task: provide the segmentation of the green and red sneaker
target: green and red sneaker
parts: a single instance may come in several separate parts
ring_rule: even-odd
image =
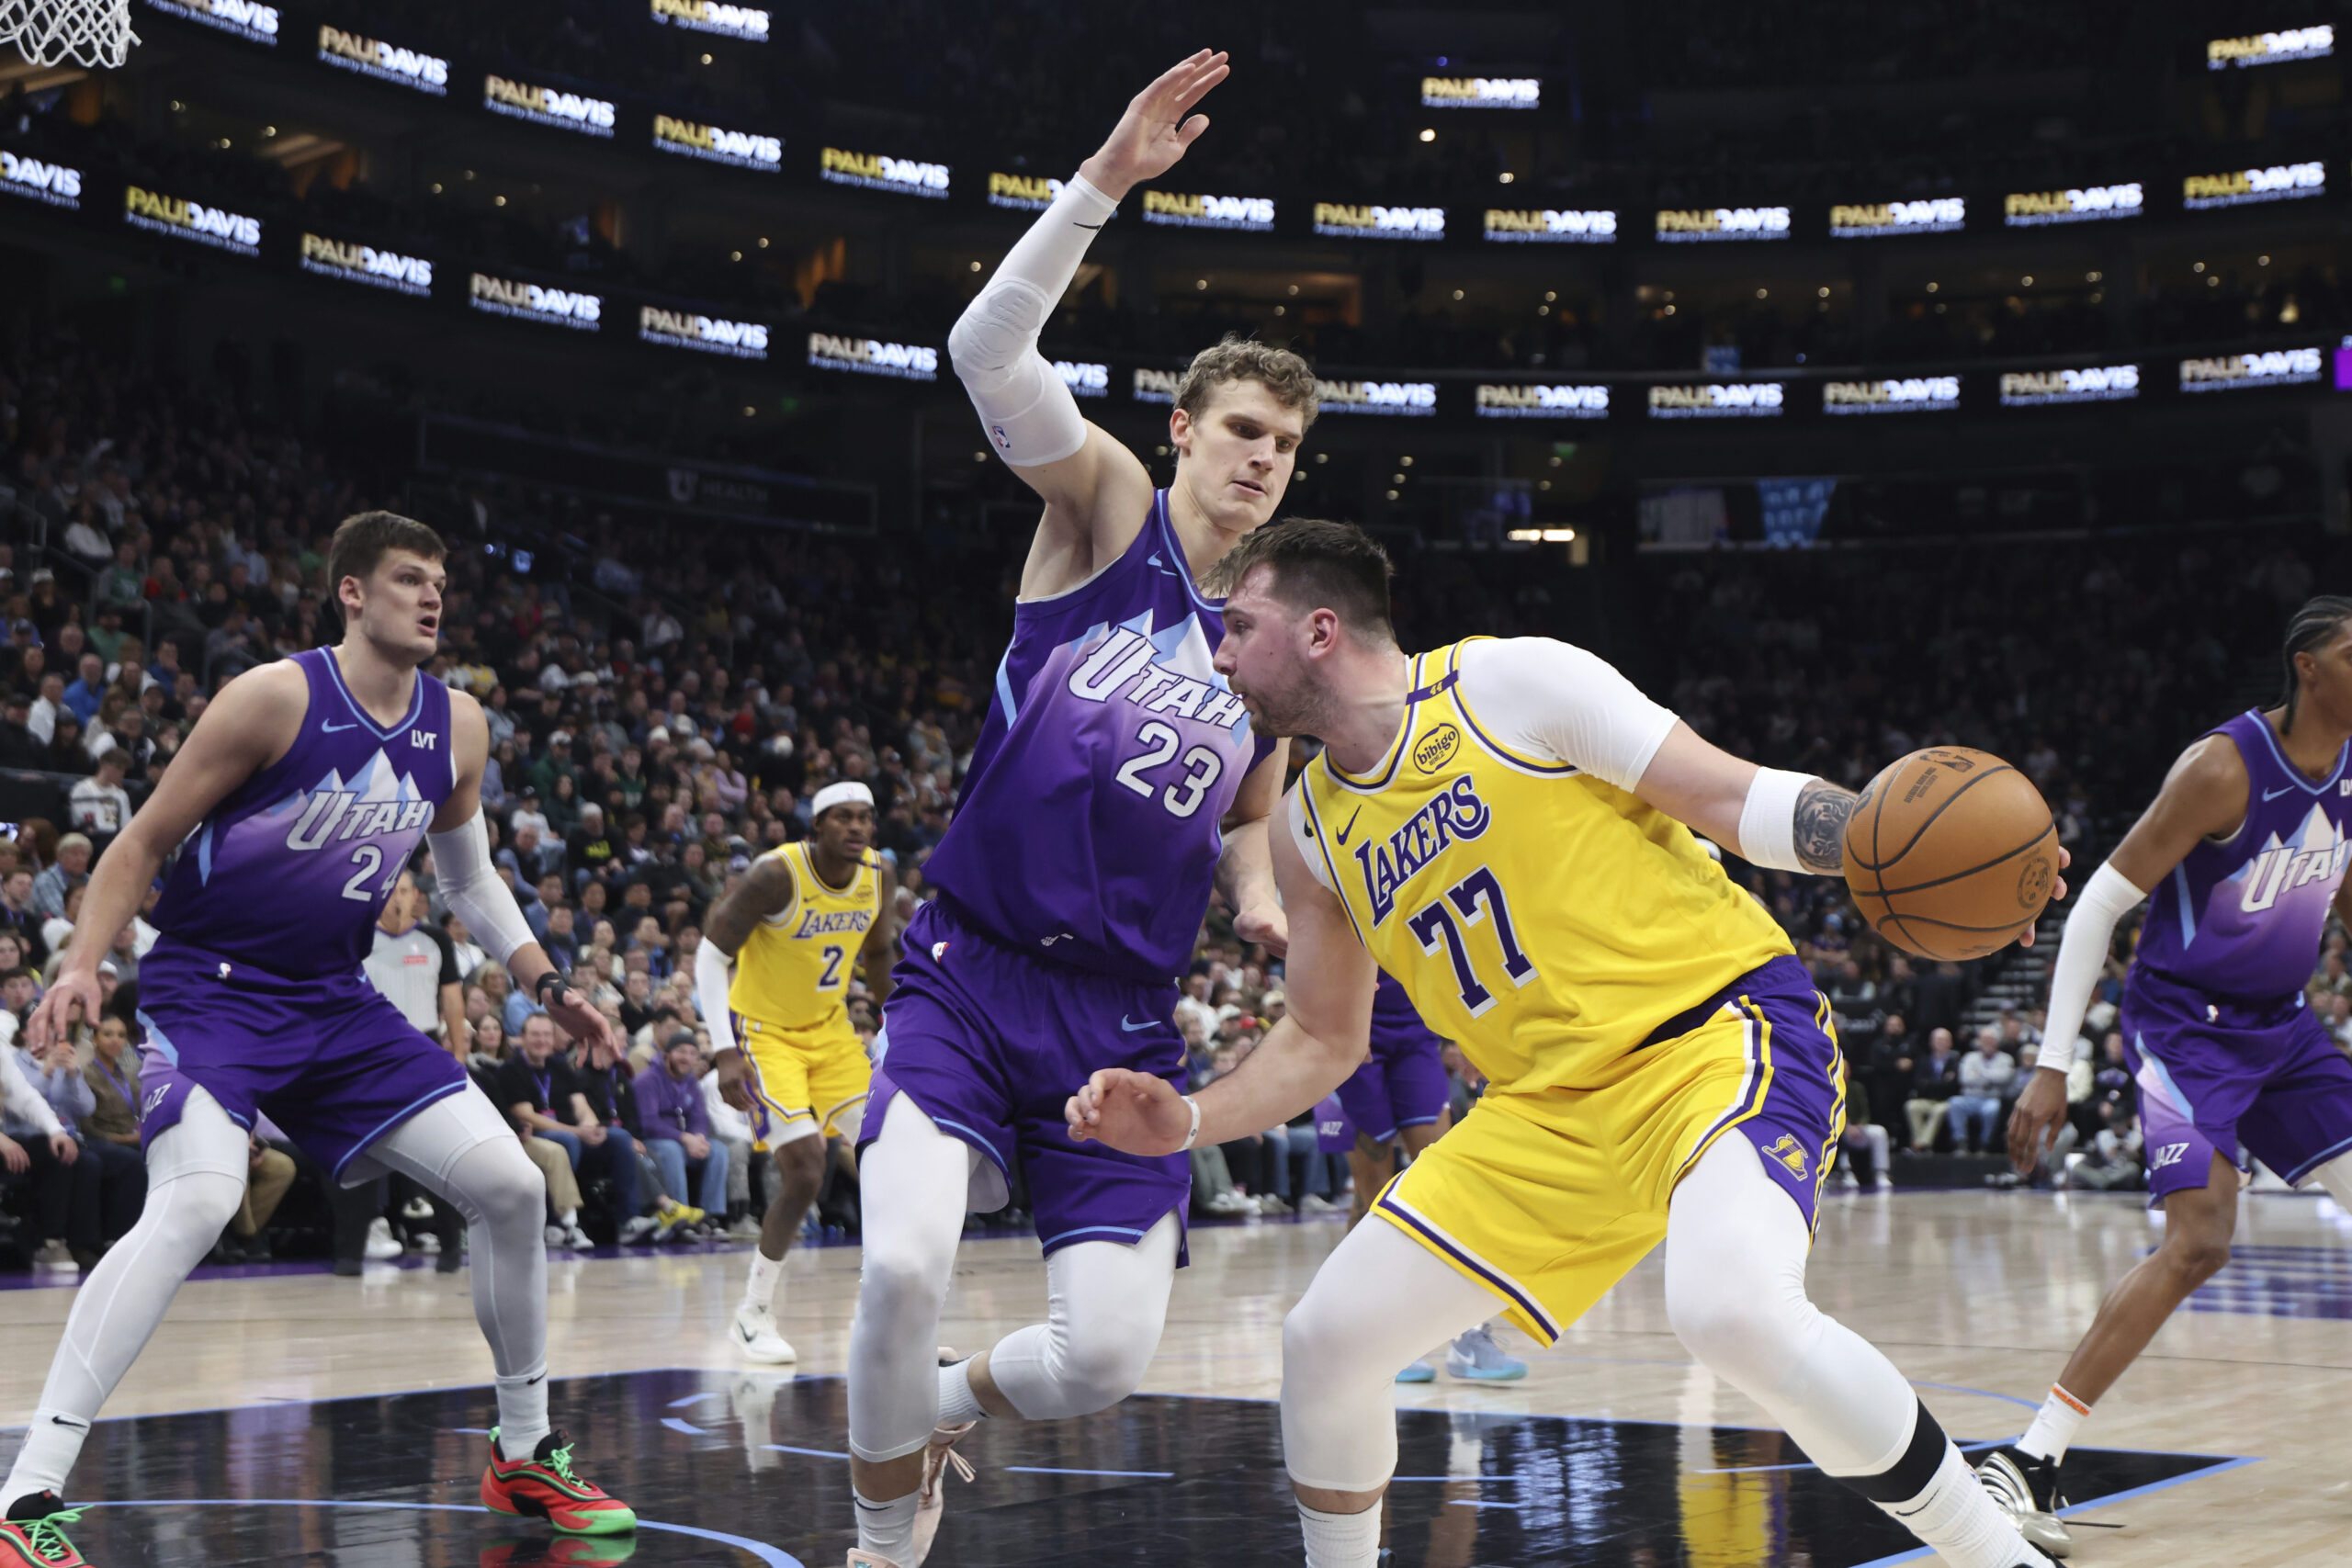
[[[68,1509],[54,1492],[46,1492],[23,1497],[9,1508],[6,1520],[0,1520],[0,1564],[9,1568],[89,1568],[86,1562],[64,1534],[63,1526],[78,1521],[80,1511]]]
[[[492,1454],[481,1485],[481,1498],[487,1508],[510,1515],[547,1519],[554,1529],[566,1534],[597,1536],[634,1531],[637,1522],[633,1509],[572,1472],[571,1461],[572,1441],[563,1430],[553,1430],[541,1439],[530,1460],[510,1461],[503,1459],[495,1428],[489,1434]]]

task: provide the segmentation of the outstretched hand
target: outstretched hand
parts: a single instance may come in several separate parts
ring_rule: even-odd
[[[1167,172],[1208,127],[1208,117],[1189,111],[1230,72],[1227,54],[1201,50],[1168,70],[1135,97],[1104,143],[1080,168],[1088,180],[1116,200],[1136,185]]]
[[[1066,1118],[1073,1142],[1098,1141],[1120,1151],[1139,1156],[1163,1156],[1179,1152],[1192,1128],[1192,1113],[1177,1089],[1158,1076],[1122,1069],[1098,1070],[1066,1105]]]
[[[548,1007],[548,1016],[568,1038],[587,1045],[591,1067],[602,1070],[622,1060],[622,1048],[613,1034],[609,1021],[579,992],[566,986]]]
[[[2063,900],[2067,897],[2069,889],[2066,881],[2062,876],[2056,879],[2050,897],[2052,902]],[[2059,852],[2059,864],[2062,871],[2071,864],[2071,852],[2061,846]],[[2020,946],[2032,946],[2035,941],[2033,931],[2030,928],[2018,938]]]

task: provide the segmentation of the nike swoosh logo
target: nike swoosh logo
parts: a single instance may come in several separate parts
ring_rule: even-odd
[[[1336,842],[1343,848],[1361,814],[1361,807],[1350,818],[1348,825],[1336,835]]]
[[[2296,786],[2289,785],[2277,790],[2264,791],[2263,800],[2267,802],[2291,792]]]
[[[1157,1021],[1148,1020],[1138,1023],[1131,1021],[1123,1015],[1121,1027],[1123,1032],[1133,1032],[1152,1028]]]
[[[354,723],[334,724],[322,721],[320,728],[322,733],[331,733],[345,730],[355,729],[357,726]]]
[[[533,1386],[543,1381],[546,1375],[544,1372],[542,1374],[528,1381],[527,1386]]]

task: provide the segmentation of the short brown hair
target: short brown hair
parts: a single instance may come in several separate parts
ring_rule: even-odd
[[[340,525],[332,538],[327,557],[328,597],[340,606],[340,584],[347,576],[367,581],[387,553],[398,549],[435,560],[446,559],[447,548],[439,535],[428,525],[387,511],[374,510],[354,514]]]
[[[1229,333],[1216,344],[1198,352],[1179,381],[1175,395],[1175,406],[1198,420],[1216,388],[1236,381],[1254,381],[1265,387],[1283,407],[1302,413],[1304,428],[1311,428],[1318,411],[1317,379],[1312,367],[1295,353]]]
[[[1332,608],[1350,627],[1394,642],[1389,588],[1393,567],[1383,547],[1362,528],[1352,524],[1312,518],[1288,518],[1246,534],[1220,561],[1215,577],[1221,592],[1229,593],[1259,567],[1269,570],[1268,593],[1294,609]]]

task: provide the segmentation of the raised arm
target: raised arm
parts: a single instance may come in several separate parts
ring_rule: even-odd
[[[96,969],[114,936],[132,919],[165,860],[231,793],[287,752],[298,737],[308,701],[307,678],[292,661],[281,661],[250,670],[229,682],[204,712],[152,795],[101,856],[85,893],[82,917],[41,1001],[29,1019],[30,1039],[43,1044],[66,1038],[73,1010],[78,1005],[83,1018],[95,1019],[102,1008]]]
[[[1288,917],[1290,943],[1285,970],[1286,1014],[1238,1069],[1190,1098],[1159,1077],[1119,1069],[1099,1070],[1069,1101],[1065,1113],[1074,1140],[1096,1139],[1132,1154],[1166,1155],[1200,1144],[1217,1144],[1279,1125],[1318,1103],[1353,1072],[1366,1056],[1375,969],[1338,898],[1313,878],[1290,832],[1278,829],[1270,833],[1273,875]],[[1195,1102],[1199,1118],[1196,1136],[1193,1135]]]
[[[1207,126],[1206,117],[1190,111],[1229,72],[1225,54],[1201,51],[1167,71],[1133,100],[1116,128],[1012,249],[956,322],[948,341],[952,362],[974,404],[991,446],[1047,504],[1023,577],[1021,593],[1033,598],[1073,587],[1131,544],[1150,504],[1151,480],[1142,463],[1115,438],[1082,418],[1071,392],[1037,348],[1045,324],[1076,276],[1089,244],[1134,186],[1170,169]]]
[[[2007,1139],[2012,1159],[2021,1172],[2033,1169],[2066,1111],[2067,1077],[2093,988],[2106,965],[2117,924],[2205,838],[2227,838],[2244,822],[2249,807],[2250,781],[2235,744],[2223,736],[2199,740],[2177,759],[2156,796],[2109,859],[2087,880],[2065,923],[2052,973],[2042,1043],[2035,1072],[2013,1107]]]
[[[732,1031],[729,1001],[731,964],[737,952],[761,920],[786,914],[797,901],[797,885],[790,870],[776,858],[763,855],[713,906],[695,958],[696,1001],[712,1041],[721,1096],[734,1109],[750,1115],[754,1106],[746,1080],[746,1066]]]

